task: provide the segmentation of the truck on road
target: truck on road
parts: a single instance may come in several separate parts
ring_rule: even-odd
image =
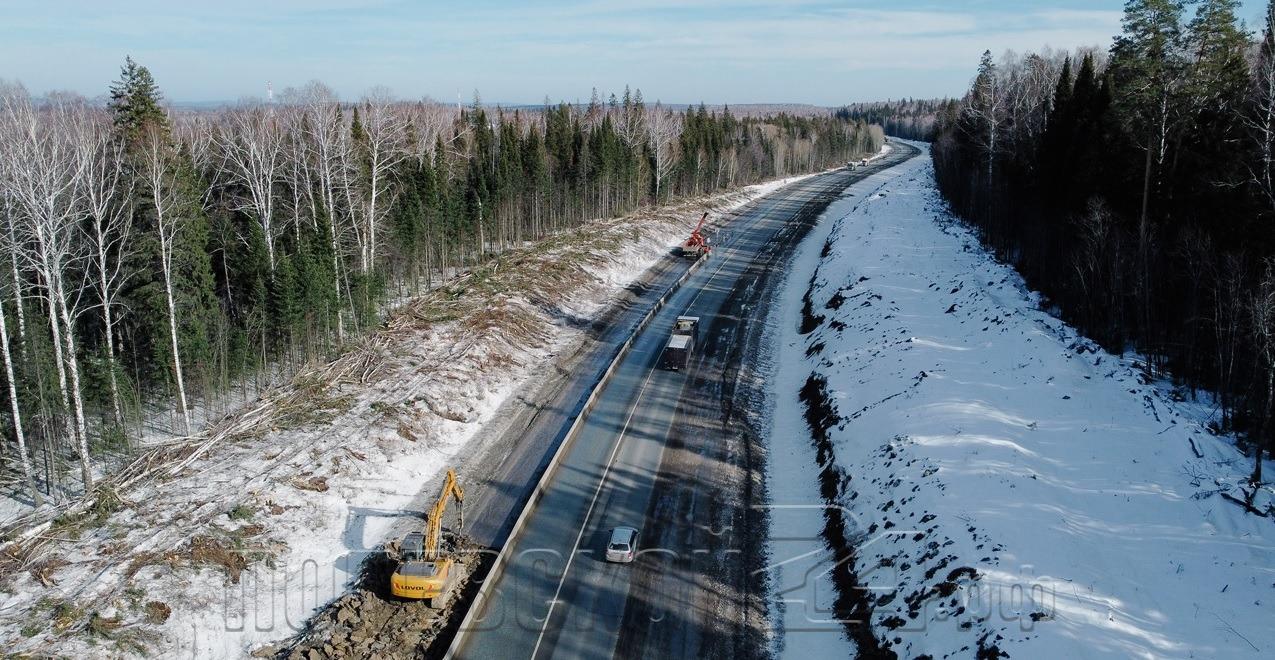
[[[661,355],[660,366],[665,369],[674,371],[686,368],[688,364],[696,342],[699,322],[699,317],[679,316],[676,320],[670,337]]]
[[[697,260],[709,254],[711,250],[708,237],[702,231],[709,212],[704,212],[696,227],[692,232],[687,240],[683,242],[679,249],[682,256],[691,258]]]

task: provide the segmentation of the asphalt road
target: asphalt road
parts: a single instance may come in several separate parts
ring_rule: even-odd
[[[705,501],[747,491],[710,482],[748,483],[750,462],[732,441],[723,408],[731,406],[731,389],[722,387],[738,371],[745,326],[760,316],[756,306],[772,265],[781,265],[805,227],[846,188],[913,155],[896,145],[896,151],[867,169],[835,171],[807,179],[753,203],[713,236],[714,254],[675,294],[638,337],[590,412],[519,537],[506,542],[512,558],[481,607],[475,627],[466,633],[457,655],[468,658],[652,657],[704,655],[706,636],[698,633],[746,610],[729,594],[747,590],[745,571],[716,571],[735,575],[733,584],[722,584],[704,564],[729,564],[743,545],[759,546],[745,534],[723,535],[720,516],[711,514],[722,502]],[[630,334],[645,305],[679,276],[686,265],[665,259],[633,294],[633,303],[616,309],[606,323],[595,328],[599,342],[561,365],[508,421],[503,434],[527,432],[518,452],[487,446],[482,504],[489,515],[471,518],[470,536],[502,541],[529,489],[528,472],[538,475],[606,362],[607,348]],[[701,349],[687,373],[654,369],[676,315],[701,316]],[[642,554],[633,565],[614,565],[601,560],[610,528],[621,524],[641,528]],[[732,651],[715,645],[713,655]]]

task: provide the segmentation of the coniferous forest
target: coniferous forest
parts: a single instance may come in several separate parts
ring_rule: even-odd
[[[904,100],[858,103],[847,105],[837,112],[846,119],[862,121],[870,124],[882,126],[886,134],[906,139],[920,141],[932,141],[939,116],[952,101],[948,99],[902,99]]]
[[[1147,376],[1170,375],[1185,397],[1199,397],[1201,388],[1217,394],[1217,431],[1240,430],[1255,449],[1253,482],[1261,481],[1261,448],[1270,449],[1275,399],[1275,37],[1275,2],[1267,9],[1267,22],[1255,36],[1237,19],[1238,0],[1127,0],[1121,32],[1108,51],[993,56],[985,52],[968,94],[941,114],[932,154],[940,187],[957,212],[975,224],[989,248],[1011,263],[1073,324],[1113,351],[1133,348],[1144,356]]]
[[[475,102],[471,107],[394,100],[386,90],[374,90],[356,102],[343,102],[320,82],[284,91],[275,103],[248,102],[207,112],[170,109],[148,69],[129,59],[104,104],[61,93],[35,99],[19,84],[0,82],[0,348],[3,354],[4,477],[29,494],[33,503],[92,490],[94,473],[135,452],[142,438],[195,435],[208,418],[235,403],[234,391],[276,382],[307,361],[327,359],[379,320],[389,298],[408,295],[510,248],[599,218],[777,177],[833,167],[881,148],[882,130],[840,114],[735,116],[701,107],[677,111],[644,102],[639,90],[588,103],[507,110]]]

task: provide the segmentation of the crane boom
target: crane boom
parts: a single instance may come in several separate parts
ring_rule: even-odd
[[[710,249],[707,238],[703,235],[702,230],[709,214],[704,212],[695,228],[687,239],[681,246],[681,254],[684,256],[692,257],[697,259],[709,253]]]
[[[699,235],[704,225],[709,214],[706,210],[702,216],[693,232],[694,235]]]

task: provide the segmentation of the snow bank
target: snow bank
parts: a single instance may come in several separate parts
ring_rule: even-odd
[[[139,643],[160,657],[240,658],[258,645],[292,636],[317,609],[349,589],[365,555],[418,519],[426,495],[435,493],[441,470],[455,462],[504,401],[557,357],[584,339],[578,320],[593,318],[623,288],[684,239],[699,211],[708,208],[716,218],[801,177],[796,176],[689,203],[600,222],[503,255],[497,264],[459,278],[400,308],[381,330],[334,363],[315,368],[249,404],[233,423],[253,419],[234,439],[217,444],[172,477],[123,494],[125,507],[110,516],[57,523],[48,534],[56,537],[46,565],[7,570],[0,596],[0,641],[8,651],[80,655],[126,651]]]
[[[1250,514],[1223,495],[1236,492],[1252,466],[1229,439],[1208,432],[1212,408],[1185,400],[1164,383],[1145,381],[1134,356],[1112,356],[1045,312],[1014,271],[989,257],[972,234],[950,217],[935,189],[928,153],[902,166],[876,192],[835,202],[810,240],[826,234],[828,243],[804,245],[779,308],[776,336],[770,488],[774,505],[834,505],[847,521],[846,538],[855,545],[854,572],[872,607],[871,633],[901,657],[997,657],[996,651],[1018,658],[1131,657],[1263,657],[1275,648],[1275,518]],[[776,571],[782,656],[845,657],[847,629],[830,621],[835,594],[830,550],[817,540],[829,516],[775,508],[771,544],[775,562],[814,552]],[[813,423],[829,439],[820,464],[811,440]],[[1271,502],[1269,487],[1256,500],[1260,508]]]

